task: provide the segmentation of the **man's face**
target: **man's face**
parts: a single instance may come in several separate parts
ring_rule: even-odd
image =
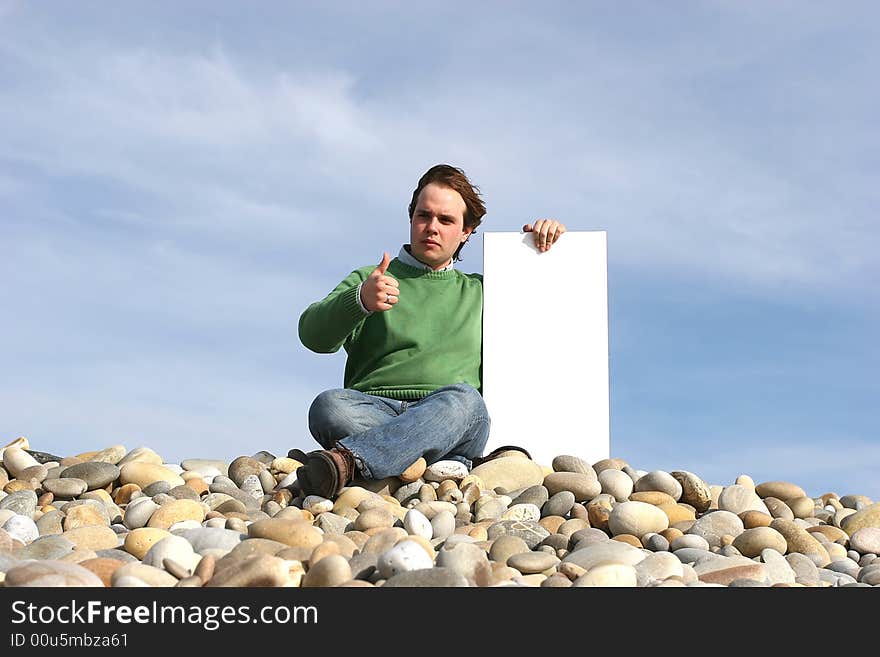
[[[448,264],[461,243],[465,242],[473,229],[464,229],[464,214],[466,210],[465,202],[459,193],[447,187],[431,182],[420,193],[411,220],[410,248],[413,256],[434,269],[438,269]]]

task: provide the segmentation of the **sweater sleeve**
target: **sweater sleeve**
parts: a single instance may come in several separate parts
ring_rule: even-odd
[[[370,313],[365,313],[358,297],[363,277],[359,270],[354,270],[322,300],[311,304],[300,316],[298,327],[299,337],[304,346],[317,353],[335,353]]]

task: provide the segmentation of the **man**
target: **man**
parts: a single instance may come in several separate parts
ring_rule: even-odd
[[[482,274],[463,274],[453,267],[464,245],[479,226],[486,211],[478,190],[460,169],[442,163],[430,168],[420,179],[409,204],[410,240],[392,260],[386,252],[378,266],[367,266],[354,270],[325,298],[308,306],[299,319],[299,336],[306,348],[319,353],[333,353],[343,346],[347,353],[343,388],[321,392],[309,409],[309,430],[323,449],[307,453],[292,449],[289,455],[305,463],[296,472],[302,493],[333,497],[357,475],[371,480],[400,475],[421,457],[429,464],[442,460],[458,461],[468,468],[499,453],[502,448],[481,459],[489,434],[490,419],[482,397]],[[536,249],[546,252],[566,230],[559,221],[542,219],[522,227],[524,232],[534,232]]]

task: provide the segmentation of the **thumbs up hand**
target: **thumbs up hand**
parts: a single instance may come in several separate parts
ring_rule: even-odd
[[[361,287],[361,302],[370,312],[390,310],[399,300],[399,285],[396,279],[385,274],[391,260],[388,253],[384,251],[382,260],[364,282]]]

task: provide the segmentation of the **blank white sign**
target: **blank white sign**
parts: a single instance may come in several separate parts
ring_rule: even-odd
[[[484,232],[483,396],[492,420],[486,453],[499,446],[511,444],[524,447],[538,463],[549,466],[555,455],[569,454],[592,463],[610,456],[609,419],[609,376],[607,278],[607,247],[605,231],[566,231],[548,252],[539,252],[534,246],[532,233]]]

